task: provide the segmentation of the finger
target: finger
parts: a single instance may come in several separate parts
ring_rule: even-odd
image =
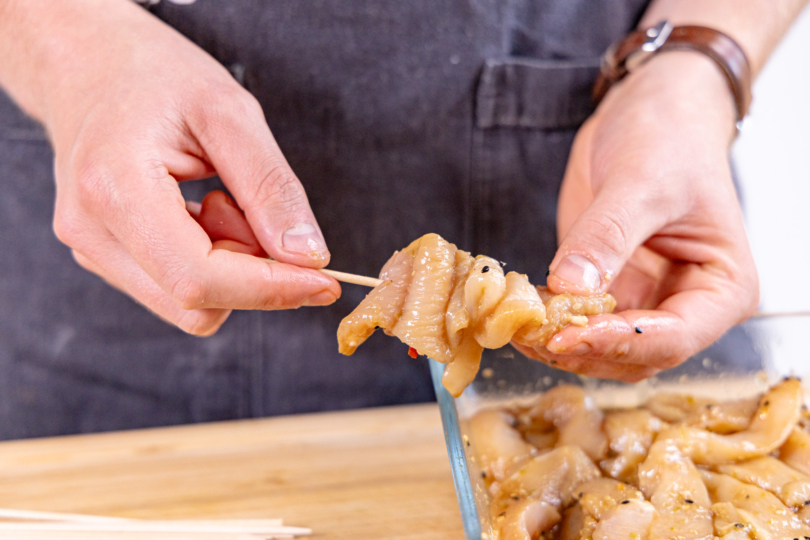
[[[544,362],[549,366],[578,374],[597,378],[617,380],[625,382],[636,382],[654,376],[660,370],[646,366],[607,361],[592,361],[591,359],[552,354],[543,347],[533,348],[513,343],[516,348],[527,357]]]
[[[340,288],[336,281],[315,270],[283,264],[274,264],[253,256],[213,248],[211,240],[188,212],[177,184],[165,168],[140,168],[129,166],[115,173],[93,173],[102,176],[93,183],[112,184],[114,177],[116,197],[103,196],[112,188],[94,189],[101,192],[103,200],[97,201],[105,225],[130,255],[163,290],[183,309],[219,308],[226,309],[261,309],[266,310],[295,308],[304,305],[326,305],[334,302],[340,296]]]
[[[722,335],[728,328],[745,320],[756,308],[756,300],[749,301],[750,295],[721,285],[702,289],[689,288],[690,284],[687,276],[685,289],[669,297],[654,310],[630,310],[614,314],[590,317],[586,327],[566,327],[550,340],[546,345],[547,350],[553,354],[579,358],[589,361],[609,361],[648,366],[658,369],[667,369],[675,366],[707,347]],[[702,279],[706,277],[693,277],[692,280]]]
[[[547,281],[549,288],[556,293],[570,292],[576,294],[589,295],[606,291],[613,277],[617,275],[636,249],[668,222],[668,213],[655,208],[661,204],[660,195],[655,188],[640,190],[626,190],[623,182],[606,183],[593,201],[576,219],[566,233],[550,266],[551,273]]]
[[[217,190],[209,193],[202,202],[198,216],[195,218],[213,243],[213,249],[224,249],[261,257],[268,257],[258,242],[244,215],[233,200],[225,193]]]
[[[74,258],[78,264],[87,270],[98,275],[112,286],[124,292],[165,321],[178,327],[182,330],[193,335],[206,336],[215,333],[230,315],[231,310],[217,309],[183,310],[177,306],[176,302],[151,279],[119,245],[105,253],[103,266],[75,250],[72,251]]]
[[[245,91],[240,88],[221,99],[212,107],[190,115],[190,130],[199,141],[210,161],[245,213],[247,220],[264,250],[275,260],[306,267],[321,268],[328,264],[330,255],[320,229],[310,207],[304,188],[288,164],[270,131],[258,102]]]

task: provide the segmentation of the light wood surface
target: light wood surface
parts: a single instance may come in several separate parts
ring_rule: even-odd
[[[0,443],[0,507],[153,519],[282,518],[285,525],[313,528],[313,538],[362,540],[375,539],[463,540],[463,534],[437,407],[431,404],[190,426]]]

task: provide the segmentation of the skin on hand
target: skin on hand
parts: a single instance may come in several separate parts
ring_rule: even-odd
[[[551,265],[548,284],[551,291],[584,294],[610,292],[618,299],[617,313],[589,318],[587,327],[567,326],[544,346],[517,346],[524,353],[567,370],[596,377],[636,381],[676,365],[711,344],[733,325],[744,321],[756,310],[759,296],[758,280],[731,174],[727,150],[734,134],[735,111],[727,83],[711,60],[691,51],[660,54],[613,88],[591,118],[580,129],[573,146],[558,202],[559,249]]]
[[[327,265],[330,255],[300,182],[290,168],[272,136],[258,102],[232,79],[228,71],[190,41],[128,0],[81,0],[42,10],[49,37],[28,48],[45,52],[35,59],[42,93],[34,94],[23,70],[5,76],[4,84],[25,108],[46,125],[55,150],[56,202],[54,228],[59,239],[72,248],[76,261],[184,331],[202,336],[215,332],[233,309],[281,309],[330,304],[340,296],[339,283],[316,270]],[[202,212],[192,203],[187,210],[177,182],[208,177],[217,172],[239,205],[220,193],[203,203]],[[261,260],[269,254],[278,264]]]

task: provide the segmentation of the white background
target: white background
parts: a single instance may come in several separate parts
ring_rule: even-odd
[[[754,99],[750,115],[732,152],[741,184],[749,238],[760,276],[761,311],[810,311],[810,136],[807,131],[810,126],[810,8],[807,8],[795,23],[767,64],[754,85]],[[795,321],[775,320],[768,324],[774,338],[771,344],[772,359],[780,370],[810,375],[810,317]]]

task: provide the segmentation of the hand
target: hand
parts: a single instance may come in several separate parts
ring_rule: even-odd
[[[41,56],[45,92],[29,107],[46,125],[55,150],[56,202],[54,228],[59,239],[72,248],[76,261],[181,329],[199,335],[214,333],[233,309],[281,309],[333,303],[341,293],[337,282],[314,269],[327,265],[330,256],[303,189],[271,135],[258,102],[234,81],[226,70],[197,46],[128,0],[107,1],[81,0],[42,10],[50,41],[60,44]],[[177,182],[207,177],[217,172],[244,212],[222,213],[223,227],[238,230],[258,244],[245,249],[233,249],[233,243],[216,244],[188,212]],[[273,264],[255,257],[266,253],[282,264]]]
[[[730,171],[728,148],[733,135],[735,113],[732,97],[719,70],[709,59],[691,51],[660,54],[612,89],[575,138],[558,204],[559,249],[551,265],[548,284],[551,291],[584,294],[611,292],[618,300],[617,313],[590,318],[587,327],[568,326],[543,346],[518,346],[525,353],[572,372],[603,378],[637,381],[674,366],[712,343],[733,325],[751,316],[758,304],[758,281]]]

